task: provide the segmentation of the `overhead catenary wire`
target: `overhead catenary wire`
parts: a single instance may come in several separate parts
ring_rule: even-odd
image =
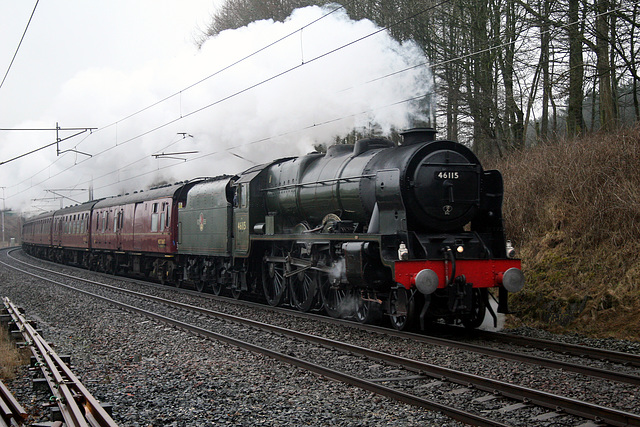
[[[429,6],[421,10],[357,39],[315,57],[307,61],[301,60],[300,64],[250,86],[183,116],[183,115],[165,124],[170,125],[176,121],[194,114],[218,104],[269,82],[299,68],[357,43],[402,24],[442,5],[452,0],[442,0],[439,2]],[[318,18],[308,23],[280,38],[254,51],[247,55],[200,80],[154,103],[105,126],[98,128],[94,133],[116,125],[121,122],[133,117],[171,99],[219,74],[236,66],[248,59],[270,48],[292,36],[317,23],[341,9],[346,8],[340,5],[332,9]],[[160,126],[118,144],[121,145],[130,141],[146,135],[163,127]]]
[[[39,0],[36,0],[36,2],[26,26],[21,38],[14,54],[6,72],[0,84],[0,90],[4,84],[11,69],[19,51],[28,29],[30,25],[34,15],[39,2]]]
[[[81,130],[74,134],[64,138],[57,138],[57,140],[51,143],[45,145],[38,148],[14,157],[5,161],[0,162],[0,166],[13,161],[37,152],[54,145],[58,145],[59,143],[72,138],[88,131],[91,131],[91,128],[68,128],[64,129],[59,128],[55,129],[0,129],[0,131],[25,130]],[[67,150],[64,152],[71,151],[76,151],[74,150]],[[61,153],[58,149],[58,156]]]

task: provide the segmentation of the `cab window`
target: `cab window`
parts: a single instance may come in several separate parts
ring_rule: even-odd
[[[237,188],[236,193],[236,197],[234,205],[241,208],[246,208],[247,206],[247,193],[245,185],[240,184]]]

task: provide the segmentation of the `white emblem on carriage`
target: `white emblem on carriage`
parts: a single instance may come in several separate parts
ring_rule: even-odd
[[[445,215],[450,215],[453,209],[454,208],[450,205],[446,205],[442,207]]]

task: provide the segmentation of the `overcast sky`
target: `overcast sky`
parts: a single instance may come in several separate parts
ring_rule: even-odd
[[[112,67],[125,71],[134,70],[151,60],[179,54],[189,49],[195,52],[194,38],[199,34],[198,29],[205,29],[215,6],[215,0],[40,0],[22,44],[0,94],[0,127],[5,128],[38,117],[46,110],[51,99],[59,93],[61,85],[83,70],[91,68]],[[0,4],[0,71],[4,76],[22,36],[37,1],[19,0],[3,0]],[[91,124],[73,123],[62,123],[67,126],[91,126]]]
[[[5,187],[6,207],[35,213],[59,207],[59,203],[36,200],[53,196],[45,190],[94,188],[96,198],[142,189],[156,183],[239,172],[254,165],[276,158],[307,153],[315,145],[373,121],[388,127],[406,127],[415,106],[400,102],[431,90],[425,84],[428,67],[410,68],[426,60],[415,43],[399,43],[383,33],[367,38],[379,28],[369,21],[353,21],[341,10],[312,7],[299,10],[284,22],[261,21],[208,40],[199,50],[195,42],[209,22],[217,3],[212,0],[64,0],[41,0],[14,63],[0,92],[0,128],[52,128],[58,121],[61,127],[94,127],[99,129],[61,142],[60,150],[74,150],[57,157],[55,146],[0,166],[0,186]],[[5,74],[36,1],[0,1],[0,73]],[[0,132],[0,162],[55,141],[55,132]],[[236,61],[291,33],[296,34],[244,62],[221,72]],[[181,159],[156,159],[151,155],[180,151],[198,151]],[[88,191],[64,193],[81,203],[87,200]],[[362,41],[328,55],[324,54],[363,37]],[[320,18],[318,22],[297,33],[299,29]],[[72,132],[61,132],[60,137],[70,136]],[[182,139],[181,132],[193,135]]]

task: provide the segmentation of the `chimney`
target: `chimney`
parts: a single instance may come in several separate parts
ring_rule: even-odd
[[[400,133],[403,137],[403,141],[402,146],[406,146],[413,145],[418,143],[431,142],[435,140],[436,129],[432,128],[413,128]]]

